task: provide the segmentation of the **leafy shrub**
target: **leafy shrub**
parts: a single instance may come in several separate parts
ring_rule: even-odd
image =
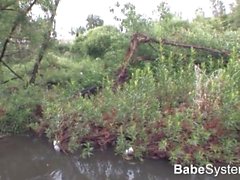
[[[14,87],[9,87],[3,90],[4,89],[0,90],[2,91],[0,95],[1,99],[0,107],[2,107],[5,111],[5,115],[0,117],[0,133],[21,133],[25,132],[29,130],[28,127],[29,124],[35,121],[41,116],[41,112],[36,112],[37,110],[37,105],[39,108],[41,107],[42,93],[40,89],[32,86],[25,89],[21,89]],[[8,94],[10,93],[11,95]]]
[[[73,51],[75,52],[79,51],[81,55],[85,52],[87,56],[88,55],[94,58],[101,57],[108,51],[114,50],[114,49],[118,47],[118,48],[122,47],[121,36],[120,32],[114,27],[110,26],[100,26],[102,27],[97,27],[88,31],[87,35],[82,35],[77,38],[73,45]]]

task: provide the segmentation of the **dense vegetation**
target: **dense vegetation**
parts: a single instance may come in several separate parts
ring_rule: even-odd
[[[74,32],[76,37],[73,43],[64,43],[55,39],[54,26],[54,19],[59,1],[19,1],[3,0],[0,5],[0,54],[0,134],[7,134],[25,133],[31,131],[40,136],[47,136],[50,141],[59,140],[62,151],[68,153],[80,149],[83,157],[91,156],[93,148],[105,148],[113,145],[117,154],[123,155],[127,148],[134,147],[133,157],[141,159],[146,156],[154,158],[167,158],[173,163],[179,162],[183,164],[205,164],[209,162],[240,164],[240,150],[240,66],[239,53],[240,49],[239,8],[239,0],[230,13],[226,14],[220,1],[213,1],[214,17],[206,18],[203,13],[198,11],[196,18],[191,22],[183,20],[170,12],[166,4],[158,5],[159,20],[155,20],[146,18],[135,11],[135,6],[131,4],[118,5],[111,12],[120,9],[123,14],[123,19],[114,18],[120,22],[120,27],[105,26],[99,16],[89,15],[86,28],[81,27]],[[141,44],[132,59],[127,65],[128,81],[114,89],[115,82],[118,69],[122,64],[130,41],[131,35],[136,32],[141,32],[157,39],[167,39],[184,44],[189,44],[229,52],[229,56],[223,56],[202,51],[161,44]],[[31,5],[40,7],[46,16],[36,18],[31,15]],[[149,57],[139,62],[138,57]]]

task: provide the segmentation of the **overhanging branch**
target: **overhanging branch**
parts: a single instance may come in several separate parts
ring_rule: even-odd
[[[3,61],[3,59],[5,55],[7,48],[11,38],[13,35],[16,29],[19,25],[20,24],[19,17],[20,16],[17,16],[14,22],[9,34],[5,40],[3,44],[3,47],[0,54],[0,63],[1,63],[6,67],[17,77],[22,80],[24,79],[20,76],[8,66],[8,64]],[[33,5],[37,2],[37,0],[33,0],[32,2],[26,10],[22,12],[21,10],[19,13],[19,14],[23,14],[25,16],[27,16],[25,15],[29,13],[28,12],[32,9]]]
[[[7,63],[2,60],[1,62],[11,73],[12,71],[12,75],[13,74],[18,78],[24,81],[24,79],[13,70]]]

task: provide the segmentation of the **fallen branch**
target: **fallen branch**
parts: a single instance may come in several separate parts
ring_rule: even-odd
[[[214,56],[230,57],[228,56],[230,56],[230,52],[229,51],[225,51],[212,48],[202,47],[204,46],[193,45],[181,43],[165,39],[162,39],[162,40],[158,42],[161,43],[165,45],[168,45],[175,46],[183,48],[199,50],[204,51]]]
[[[82,97],[86,97],[90,98],[91,95],[96,95],[102,88],[102,86],[101,85],[97,86],[99,85],[94,85],[89,87],[88,87],[84,89],[80,92],[80,94]]]
[[[113,89],[115,90],[118,86],[124,83],[128,79],[127,70],[127,66],[128,66],[138,47],[141,43],[148,43],[152,49],[153,48],[156,52],[157,50],[152,44],[152,43],[159,44],[174,46],[182,48],[193,49],[194,49],[198,51],[204,51],[214,56],[218,56],[226,58],[230,56],[231,53],[228,51],[224,51],[212,48],[205,47],[197,45],[186,44],[178,42],[165,39],[163,39],[159,40],[140,33],[134,33],[131,39],[130,44],[125,55],[124,61],[120,68],[118,69],[117,76]],[[154,58],[141,58],[138,60],[147,60],[154,59]]]

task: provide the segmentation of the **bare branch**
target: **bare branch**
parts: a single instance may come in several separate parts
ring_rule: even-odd
[[[16,29],[20,23],[19,18],[19,16],[17,16],[14,22],[9,34],[3,44],[3,46],[2,50],[0,54],[0,63],[1,63],[9,69],[14,75],[18,77],[18,78],[23,80],[22,77],[21,77],[8,66],[3,60],[4,57],[9,43],[11,38],[13,35]],[[37,1],[38,0],[33,0],[33,1],[29,6],[24,12],[20,11],[19,14],[23,14],[24,16],[31,10],[33,6]]]
[[[166,45],[168,45],[175,46],[185,48],[191,49],[192,48],[198,50],[204,51],[214,56],[218,56],[229,57],[231,53],[228,51],[222,50],[211,48],[204,47],[202,46],[187,44],[182,43],[169,40],[165,39],[162,39],[162,40],[158,42]]]
[[[8,66],[8,64],[2,60],[1,63],[8,69],[18,78],[24,81],[25,80],[12,69],[10,68],[12,67]]]
[[[5,84],[13,80],[18,79],[18,77],[14,77],[12,78],[2,82],[1,84]]]
[[[159,40],[140,33],[134,33],[132,36],[129,46],[126,52],[123,64],[121,66],[118,70],[117,75],[117,80],[116,80],[113,88],[116,89],[116,87],[124,83],[128,78],[127,72],[127,67],[129,64],[132,58],[136,52],[139,45],[139,44],[143,43],[147,43],[156,51],[157,51],[152,45],[152,43],[167,45],[174,46],[182,48],[193,49],[200,51],[204,51],[214,56],[218,56],[227,58],[228,57],[232,54],[228,51],[211,48],[201,46],[197,45],[186,44],[178,42],[165,39],[163,39]],[[145,57],[141,56],[143,57],[139,57],[136,59],[141,61],[144,60],[156,59],[154,58],[149,57]]]

